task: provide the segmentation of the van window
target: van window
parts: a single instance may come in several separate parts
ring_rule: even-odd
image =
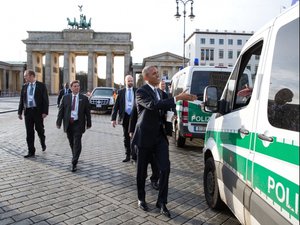
[[[178,81],[174,91],[174,96],[175,96],[181,93],[185,90],[186,78],[187,77],[186,73],[183,73],[178,76]]]
[[[251,99],[253,86],[249,86],[249,76],[253,81],[253,85],[255,82],[256,74],[252,74],[252,78],[248,74],[247,70],[247,66],[251,60],[261,55],[261,51],[263,46],[263,40],[253,46],[240,57],[228,82],[225,89],[223,99],[225,103],[225,113],[229,113],[233,110],[235,110],[248,105]]]
[[[220,97],[223,91],[228,79],[230,75],[230,72],[209,71],[194,71],[192,76],[191,89],[191,94],[197,95],[198,99],[198,100],[202,100],[205,87],[209,85],[213,85],[217,86],[218,90],[218,97]]]
[[[278,31],[275,43],[275,46],[272,64],[270,85],[268,103],[268,117],[270,124],[275,127],[299,132],[299,18],[284,26]]]

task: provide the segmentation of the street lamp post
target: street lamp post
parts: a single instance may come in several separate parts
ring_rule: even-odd
[[[190,20],[192,21],[195,17],[195,15],[193,13],[193,6],[194,0],[176,0],[176,2],[177,8],[176,6],[177,11],[175,15],[175,17],[178,21],[180,19],[181,15],[179,13],[179,2],[183,3],[184,8],[183,13],[184,28],[183,37],[183,69],[185,66],[185,32],[186,26],[185,21],[186,23],[186,6],[188,2],[191,2],[191,12],[189,16]]]

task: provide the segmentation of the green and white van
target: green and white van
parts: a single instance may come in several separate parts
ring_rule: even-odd
[[[281,224],[299,224],[299,2],[253,35],[244,46],[221,96],[218,100],[217,87],[211,86],[206,87],[204,95],[204,109],[208,112],[214,113],[211,117],[207,125],[204,150],[204,190],[207,203],[212,208],[220,208],[225,203],[232,211],[242,224]],[[242,75],[249,61],[253,57],[259,59],[257,70],[253,77],[253,88],[244,87],[240,84]]]
[[[220,67],[189,66],[177,72],[172,78],[171,94],[175,96],[184,91],[198,96],[198,100],[194,101],[178,101],[176,106],[177,118],[173,122],[174,137],[176,146],[184,147],[186,138],[204,138],[207,123],[211,115],[211,113],[204,112],[199,106],[202,102],[204,89],[207,85],[217,85],[220,97],[233,68]],[[243,76],[245,85],[252,87],[251,73],[248,69]]]

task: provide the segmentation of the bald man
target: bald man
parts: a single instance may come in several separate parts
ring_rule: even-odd
[[[131,158],[130,138],[129,133],[129,128],[128,130],[130,117],[131,114],[133,105],[135,100],[135,96],[136,88],[133,87],[134,82],[133,81],[133,77],[130,75],[126,75],[125,78],[125,88],[122,89],[118,91],[118,93],[115,104],[112,111],[111,120],[112,125],[114,128],[117,124],[122,124],[123,128],[124,143],[125,151],[126,158],[122,161],[124,162],[129,162]],[[117,120],[117,116],[118,118],[118,123]]]

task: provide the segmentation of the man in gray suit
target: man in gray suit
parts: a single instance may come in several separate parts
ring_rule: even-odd
[[[60,129],[63,120],[64,131],[68,134],[67,135],[72,152],[73,157],[72,160],[72,172],[75,172],[77,169],[77,165],[78,161],[81,151],[82,147],[81,142],[82,135],[85,131],[86,127],[88,129],[92,126],[91,121],[90,107],[88,99],[86,96],[79,93],[80,89],[80,84],[78,80],[76,80],[71,82],[70,86],[72,91],[72,93],[64,96],[60,105],[56,123],[57,128]]]

